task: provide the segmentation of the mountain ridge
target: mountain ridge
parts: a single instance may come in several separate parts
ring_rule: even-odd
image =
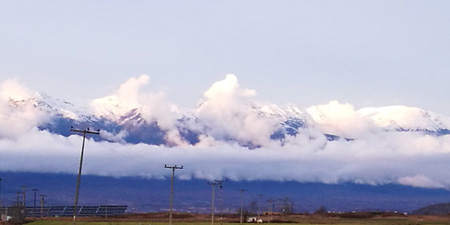
[[[210,136],[217,140],[235,142],[243,146],[254,148],[260,147],[268,140],[274,140],[281,141],[288,136],[296,136],[303,129],[316,129],[331,140],[342,138],[349,140],[355,139],[338,133],[328,132],[320,128],[321,124],[312,118],[311,113],[305,112],[294,106],[283,108],[273,104],[263,105],[252,102],[249,106],[250,110],[244,113],[235,112],[236,120],[249,120],[264,127],[272,129],[262,141],[254,141],[250,138],[230,135],[230,131],[223,130],[218,133],[211,123],[211,118],[202,116],[202,106],[190,112],[181,110],[169,112],[176,119],[163,127],[159,118],[143,116],[144,107],[140,106],[126,110],[117,105],[119,112],[111,111],[104,112],[104,115],[96,115],[90,110],[76,106],[66,101],[53,98],[44,94],[35,93],[35,95],[20,99],[9,99],[11,110],[27,110],[27,107],[32,107],[34,112],[47,119],[38,124],[39,129],[66,136],[72,134],[67,131],[71,126],[83,128],[99,129],[119,138],[105,139],[112,142],[137,143],[172,146],[175,144],[167,140],[167,135],[171,130],[176,131],[182,140],[186,143],[193,145],[197,144],[201,135]],[[450,120],[440,115],[416,107],[396,106],[389,106],[377,108],[367,107],[356,111],[358,117],[370,124],[374,125],[372,129],[382,130],[377,132],[424,132],[424,134],[440,136],[450,134]]]
[[[436,189],[418,188],[392,184],[374,185],[347,183],[332,184],[314,183],[309,182],[304,183],[288,181],[228,181],[223,183],[223,189],[216,189],[217,211],[223,198],[223,206],[224,212],[236,212],[240,206],[240,189],[246,189],[243,200],[245,209],[251,210],[250,207],[253,202],[258,202],[262,193],[264,202],[260,205],[265,211],[268,206],[266,200],[272,199],[279,206],[283,198],[288,200],[294,204],[294,212],[312,212],[321,206],[325,206],[328,210],[336,212],[367,211],[381,211],[420,212],[419,208],[446,200],[441,199],[450,197],[450,191],[442,189]],[[80,204],[89,205],[101,205],[107,200],[109,204],[124,204],[129,206],[130,212],[150,212],[167,211],[169,205],[170,181],[168,177],[161,179],[146,179],[139,177],[123,177],[119,178],[100,176],[84,175],[81,182],[80,193]],[[33,188],[39,189],[38,194],[46,194],[46,205],[72,205],[75,193],[76,175],[70,174],[0,172],[0,176],[3,178],[2,193],[3,205],[15,205],[17,190],[23,185],[27,186],[27,193]],[[211,187],[206,180],[184,180],[176,179],[174,184],[175,200],[175,207],[177,211],[209,213],[211,204]],[[32,197],[27,196],[27,205],[32,205]]]
[[[159,165],[164,163],[185,165],[187,169],[179,174],[185,179],[202,179],[259,180],[336,183],[345,182],[376,185],[381,184],[397,184],[425,188],[449,188],[448,179],[446,173],[435,173],[447,169],[449,128],[445,117],[418,108],[401,106],[356,109],[350,104],[333,101],[323,105],[316,105],[303,109],[292,104],[284,106],[258,102],[229,93],[223,97],[221,91],[202,100],[198,107],[190,109],[178,109],[158,95],[153,99],[147,97],[131,99],[129,104],[115,111],[116,103],[112,102],[114,107],[102,107],[111,111],[95,111],[96,104],[91,104],[89,108],[80,108],[68,102],[38,93],[11,98],[3,96],[2,109],[3,125],[0,129],[2,158],[1,170],[24,172],[36,171],[70,173],[78,164],[80,138],[78,133],[71,132],[69,128],[99,130],[101,135],[88,135],[87,143],[89,147],[85,160],[87,174],[110,176],[139,176],[157,179],[165,174]],[[127,98],[118,99],[123,103]],[[30,164],[28,160],[38,162]]]

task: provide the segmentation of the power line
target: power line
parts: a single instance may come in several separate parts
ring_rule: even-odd
[[[31,119],[21,117],[12,115],[8,115],[3,113],[0,113],[0,119],[3,120],[10,121],[11,119],[15,119],[23,122],[32,123],[41,123],[44,121],[39,121]]]

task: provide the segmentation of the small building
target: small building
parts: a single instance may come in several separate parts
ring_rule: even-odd
[[[21,224],[24,222],[25,218],[25,207],[23,206],[15,206],[11,207],[4,207],[0,208],[0,221],[6,221],[11,222],[17,224]]]

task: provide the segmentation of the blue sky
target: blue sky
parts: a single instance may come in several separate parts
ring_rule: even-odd
[[[35,90],[76,103],[106,96],[131,77],[147,74],[152,78],[147,88],[153,90],[164,91],[171,102],[184,107],[193,107],[208,87],[229,73],[236,74],[241,86],[257,90],[256,99],[279,104],[293,103],[303,107],[325,103],[332,100],[353,104],[357,108],[369,106],[404,105],[419,107],[449,116],[448,87],[450,80],[450,25],[450,1],[219,1],[11,1],[5,0],[0,2],[0,80],[16,77],[22,83]]]

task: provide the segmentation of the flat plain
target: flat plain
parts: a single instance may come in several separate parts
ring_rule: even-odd
[[[272,222],[268,223],[264,220],[264,224],[279,225],[293,224],[298,225],[382,225],[450,225],[450,215],[446,216],[421,216],[409,215],[407,216],[399,214],[391,215],[374,215],[367,217],[368,214],[348,214],[346,215],[290,215],[278,218],[273,218]],[[80,218],[76,222],[77,225],[168,225],[168,218],[163,214],[143,214],[139,215],[127,215],[123,217],[103,218],[96,217],[90,218]],[[173,225],[211,225],[211,221],[209,215],[203,215],[179,214],[174,216]],[[73,225],[71,218],[37,218],[35,219],[28,219],[27,224],[30,225]],[[230,217],[218,218],[214,222],[215,225],[231,225],[240,223],[239,216],[232,216]]]

